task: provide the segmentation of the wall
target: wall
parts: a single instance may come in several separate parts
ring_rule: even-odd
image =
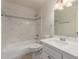
[[[2,7],[3,5],[2,9],[5,13],[5,14],[18,16],[25,17],[33,17],[36,13],[36,11],[34,9],[30,8],[27,6],[25,7],[12,2],[10,2],[6,0],[4,1]]]
[[[2,16],[2,44],[6,44],[4,45],[9,44],[16,43],[20,41],[24,41],[34,39],[35,38],[34,35],[36,35],[35,26],[35,21],[31,21],[27,19],[25,20],[26,19],[21,19],[8,17]],[[36,13],[35,10],[32,9],[28,7],[24,7],[10,2],[4,2],[6,3],[2,5],[4,5],[2,9],[4,12],[5,13],[9,15],[19,16],[23,17],[21,16],[26,17],[34,17]]]
[[[37,39],[40,39],[41,29],[41,19],[38,19],[34,22],[36,22],[36,33],[38,37]]]
[[[64,7],[64,9],[62,10],[56,10],[55,13],[55,22],[56,20],[55,25],[55,34],[57,35],[70,36],[76,36],[77,34],[77,3],[74,4],[70,7]]]
[[[41,17],[41,30],[40,28],[41,31],[40,36],[41,34],[41,38],[48,36],[53,36],[54,34],[54,8],[55,0],[49,0],[43,5],[44,6],[40,9],[39,14]]]

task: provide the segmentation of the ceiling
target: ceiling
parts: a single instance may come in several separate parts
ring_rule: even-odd
[[[41,7],[47,0],[8,0],[8,1],[19,4],[20,5],[32,7],[32,8],[36,8],[36,9]]]
[[[35,9],[38,9],[43,6],[46,1],[49,1],[47,0],[6,0],[17,4],[24,6],[28,6]],[[75,4],[77,4],[76,2]],[[77,0],[76,1],[77,3]]]

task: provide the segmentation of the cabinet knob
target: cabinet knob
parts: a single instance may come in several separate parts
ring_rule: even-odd
[[[52,57],[48,56],[49,59],[55,59],[52,55]]]
[[[48,56],[49,59],[52,59],[50,58],[52,57]]]

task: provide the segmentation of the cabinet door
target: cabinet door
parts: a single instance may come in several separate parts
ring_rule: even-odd
[[[63,54],[63,59],[79,59],[77,57],[69,55],[70,54]]]
[[[42,59],[56,59],[47,53],[48,52],[43,51],[42,56],[41,54]]]
[[[49,58],[54,59],[62,59],[62,54],[57,51],[53,49],[48,47],[44,47],[44,51],[47,53]]]
[[[43,51],[41,56],[42,58],[43,59],[49,59],[48,56],[48,54],[44,51]]]

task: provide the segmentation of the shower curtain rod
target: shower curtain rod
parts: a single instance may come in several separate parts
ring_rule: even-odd
[[[32,20],[36,20],[40,18],[41,17],[37,17],[33,18],[32,16],[32,18],[20,17],[18,16],[6,15],[1,14],[1,16],[9,17],[21,19]]]

